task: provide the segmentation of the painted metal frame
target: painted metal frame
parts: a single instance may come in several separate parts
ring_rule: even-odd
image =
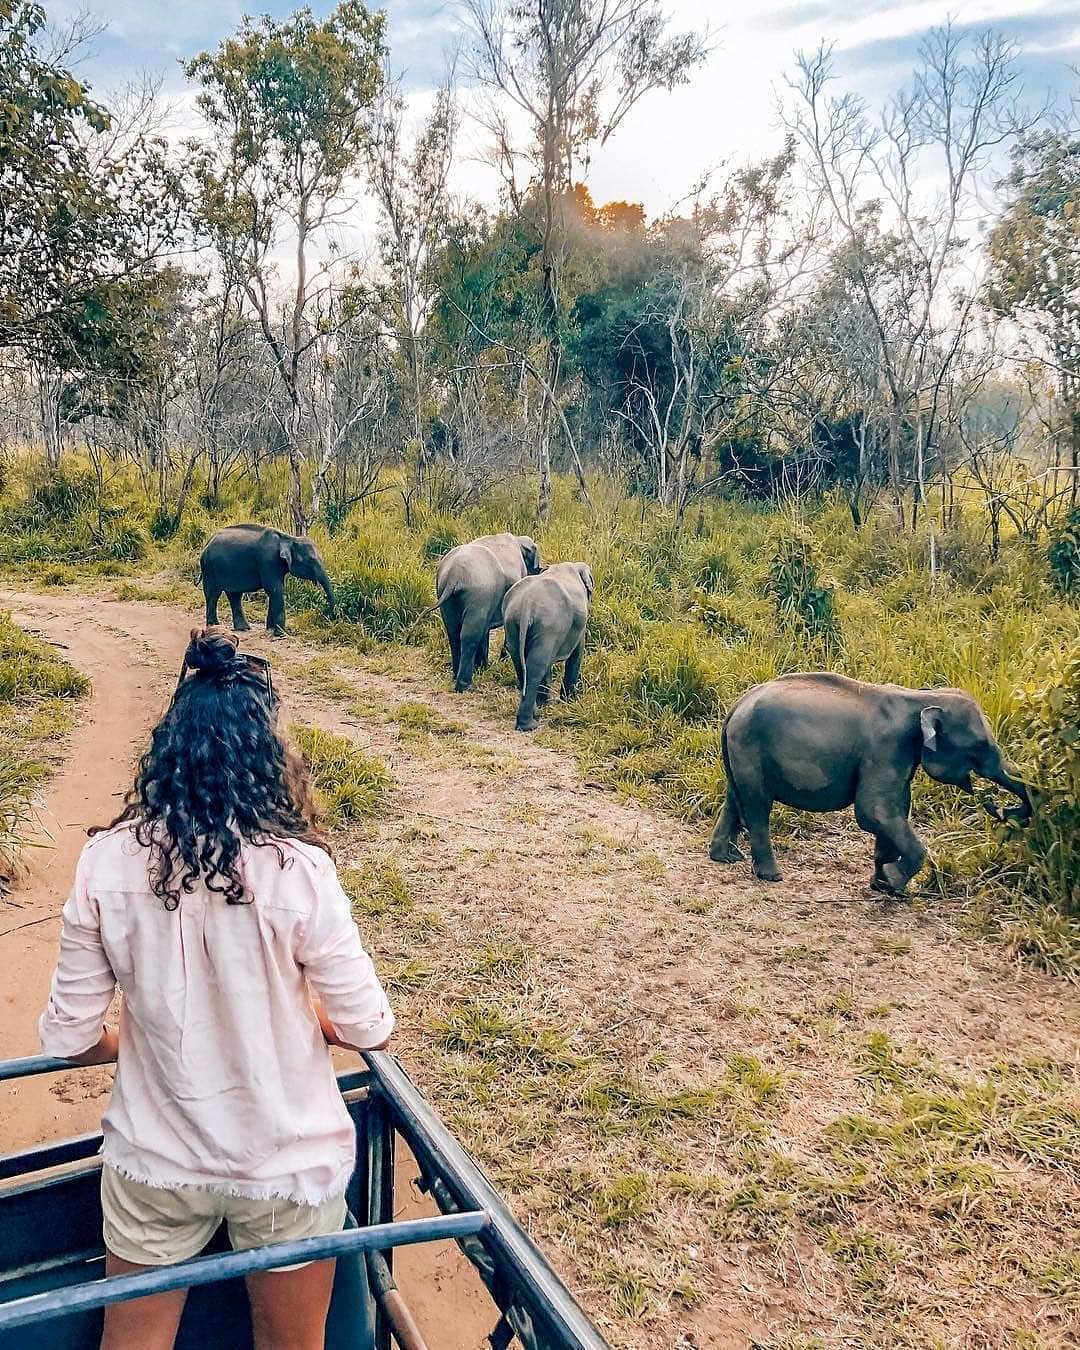
[[[377,1292],[391,1290],[394,1247],[453,1238],[472,1262],[491,1295],[500,1318],[489,1340],[496,1350],[510,1346],[515,1338],[523,1350],[611,1350],[537,1246],[527,1235],[477,1165],[442,1122],[391,1054],[365,1053],[366,1072],[339,1074],[338,1082],[358,1128],[358,1165],[348,1195],[350,1208],[364,1226],[337,1234],[244,1251],[201,1256],[177,1265],[142,1274],[90,1281],[0,1304],[0,1331],[153,1293],[217,1282],[260,1270],[326,1257],[365,1252],[371,1285]],[[0,1156],[0,1182],[95,1157],[101,1145],[101,1134],[84,1134],[67,1140]],[[419,1165],[421,1187],[436,1200],[441,1216],[394,1222],[394,1163],[396,1138],[401,1136]],[[74,1068],[68,1062],[40,1056],[0,1062],[0,1082]],[[390,1350],[392,1329],[381,1297],[376,1304],[375,1334],[377,1350]]]

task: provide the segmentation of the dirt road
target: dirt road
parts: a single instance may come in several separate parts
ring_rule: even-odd
[[[390,810],[336,839],[339,865],[370,878],[371,943],[403,1013],[399,1052],[413,1075],[501,1184],[618,1345],[712,1347],[743,1345],[780,1328],[828,1324],[849,1336],[859,1324],[849,1296],[821,1249],[793,1245],[797,1271],[762,1268],[751,1245],[702,1248],[708,1236],[685,1196],[639,1238],[632,1223],[612,1222],[609,1237],[587,1216],[607,1213],[596,1196],[641,1174],[671,1116],[668,1151],[679,1174],[718,1178],[726,1143],[691,1085],[715,1082],[736,1060],[780,1067],[787,1093],[781,1124],[796,1141],[866,1101],[851,1060],[851,1038],[884,1020],[893,1043],[914,1044],[945,1069],[977,1073],[1004,1059],[1069,1059],[1075,1047],[1075,1000],[1064,985],[1015,969],[994,948],[960,938],[935,912],[876,902],[865,888],[870,848],[839,828],[781,858],[789,881],[769,889],[740,868],[712,867],[695,832],[585,779],[570,758],[513,732],[508,699],[456,699],[418,665],[394,665],[253,635],[251,645],[272,655],[291,717],[345,733],[386,762],[396,780]],[[57,918],[87,826],[113,814],[146,731],[167,703],[194,611],[61,593],[0,597],[26,627],[47,638],[94,681],[64,767],[49,787],[27,881],[0,909],[0,957],[4,975],[0,1056],[32,1053],[55,952]],[[110,1074],[90,1070],[0,1093],[0,1134],[7,1149],[97,1126]],[[402,1262],[413,1300],[440,1348],[478,1350],[491,1327],[487,1309],[454,1251]],[[695,1293],[667,1309],[663,1332],[650,1330],[649,1289],[692,1282]],[[836,1032],[796,1035],[810,1016],[832,1017]],[[595,1174],[604,1180],[583,1209],[573,1188]],[[561,1129],[561,1097],[587,1126]],[[756,1089],[763,1110],[772,1089]]]

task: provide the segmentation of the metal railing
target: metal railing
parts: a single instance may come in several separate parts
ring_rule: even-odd
[[[524,1350],[610,1350],[539,1248],[524,1231],[486,1177],[419,1092],[399,1063],[389,1053],[365,1052],[366,1072],[342,1073],[337,1079],[358,1127],[358,1166],[350,1190],[351,1208],[363,1226],[334,1234],[243,1251],[208,1255],[142,1274],[107,1277],[0,1303],[0,1331],[151,1294],[224,1281],[258,1271],[319,1259],[365,1253],[370,1283],[376,1299],[376,1347],[388,1350],[392,1337],[403,1347],[422,1347],[392,1277],[394,1247],[451,1239],[456,1240],[484,1283],[500,1316],[489,1341],[499,1350],[517,1340]],[[101,1145],[101,1134],[88,1134],[0,1156],[0,1181],[95,1157]],[[442,1213],[428,1218],[394,1222],[394,1163],[396,1138],[401,1136],[418,1164],[421,1189],[432,1196]],[[74,1069],[69,1062],[38,1056],[0,1062],[0,1082]]]

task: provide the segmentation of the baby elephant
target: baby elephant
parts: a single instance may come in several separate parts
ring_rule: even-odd
[[[710,858],[717,862],[734,862],[743,858],[734,841],[740,829],[748,830],[755,874],[763,880],[780,880],[769,837],[769,816],[774,801],[806,811],[835,811],[854,804],[858,826],[876,837],[873,889],[899,895],[924,864],[926,849],[909,824],[911,780],[920,765],[934,779],[973,792],[971,773],[1009,790],[1020,802],[1006,814],[984,801],[982,806],[996,819],[1026,820],[1032,811],[1027,788],[1008,768],[982,711],[971,695],[956,689],[920,690],[864,683],[829,672],[785,675],[747,691],[733,706],[722,728],[722,750],[728,783],[727,796],[711,841]]]
[[[531,731],[537,727],[536,708],[546,704],[550,696],[549,685],[553,664],[565,661],[561,697],[569,700],[575,696],[580,673],[589,603],[593,592],[593,575],[586,564],[565,562],[552,565],[540,574],[519,580],[507,593],[503,608],[506,640],[514,665],[521,697],[516,724],[518,731]]]

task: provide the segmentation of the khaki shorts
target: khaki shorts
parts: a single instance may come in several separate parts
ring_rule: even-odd
[[[125,1178],[107,1165],[102,1166],[101,1197],[105,1248],[122,1260],[141,1265],[171,1265],[194,1257],[206,1246],[222,1222],[226,1222],[232,1248],[239,1250],[341,1232],[346,1221],[346,1202],[343,1196],[314,1207],[283,1199],[253,1200],[193,1188],[167,1189],[152,1187]],[[308,1262],[278,1269],[297,1269]]]

